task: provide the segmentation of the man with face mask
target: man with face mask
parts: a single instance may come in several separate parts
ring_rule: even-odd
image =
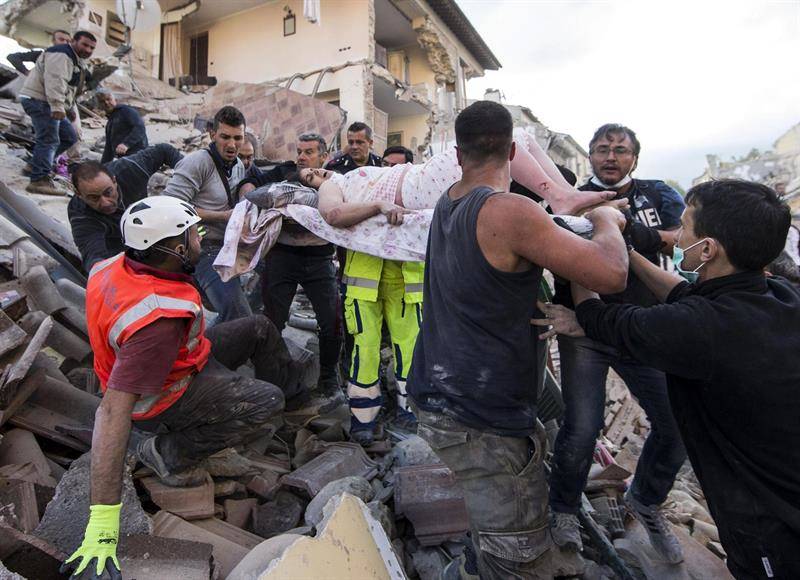
[[[789,208],[767,186],[736,180],[716,180],[696,186],[688,192],[680,229],[675,234],[674,262],[678,275],[664,271],[636,252],[631,252],[630,267],[662,304],[646,308],[602,302],[597,295],[573,284],[576,313],[554,304],[544,309],[549,318],[536,323],[553,325],[548,335],[558,332],[589,337],[666,373],[671,407],[720,535],[730,571],[740,580],[761,578],[792,579],[800,577],[800,399],[797,392],[800,381],[800,291],[785,279],[764,274],[765,267],[781,253],[791,219]]]
[[[686,457],[686,453],[670,410],[665,375],[660,371],[642,364],[619,350],[584,337],[559,336],[562,388],[566,411],[555,445],[550,484],[551,530],[555,543],[564,549],[581,551],[582,545],[577,515],[591,464],[597,438],[604,424],[606,378],[610,367],[618,373],[646,412],[651,428],[638,463],[631,489],[626,497],[628,505],[644,523],[653,546],[665,560],[674,564],[683,560],[681,547],[660,510]],[[630,177],[638,162],[640,144],[634,132],[623,125],[605,124],[597,130],[590,143],[590,160],[594,174],[590,181],[578,189],[594,191],[612,190],[617,192],[617,199],[628,199],[632,214],[624,234],[629,244],[654,264],[660,264],[660,253],[670,252],[672,229],[677,228],[684,204],[679,195],[662,181],[639,180]],[[603,297],[609,302],[647,306],[657,303],[657,298],[631,271],[626,288],[622,293]],[[572,308],[572,302],[568,285],[557,281],[554,302]]]
[[[171,197],[155,196],[131,204],[120,221],[126,251],[97,264],[90,273],[87,288],[87,324],[103,398],[96,415],[92,448],[90,515],[83,542],[66,564],[81,578],[121,578],[116,554],[121,510],[121,481],[132,420],[141,429],[155,434],[137,445],[137,457],[167,486],[192,486],[206,482],[208,475],[201,462],[210,455],[268,432],[266,421],[284,409],[284,402],[298,391],[308,363],[293,362],[276,328],[264,316],[253,316],[218,325],[206,333],[201,299],[190,275],[202,252],[197,226],[201,219],[191,205]],[[254,364],[255,378],[245,378],[234,371],[249,360]]]

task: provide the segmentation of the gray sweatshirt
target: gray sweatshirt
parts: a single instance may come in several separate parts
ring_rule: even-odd
[[[214,211],[225,211],[230,209],[226,190],[211,156],[207,150],[203,149],[194,152],[184,157],[175,168],[174,174],[167,184],[163,194],[175,197],[190,203],[198,208]],[[204,241],[220,241],[224,240],[225,224],[219,222],[205,223],[207,231]],[[242,162],[237,159],[236,165],[232,168],[231,176],[228,180],[231,191],[235,191],[238,184],[245,176],[245,170]]]

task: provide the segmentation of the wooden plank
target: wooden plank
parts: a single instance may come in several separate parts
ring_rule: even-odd
[[[39,522],[39,514],[34,485],[31,481],[0,479],[0,514],[9,521],[13,521],[20,531],[28,533],[35,529]]]

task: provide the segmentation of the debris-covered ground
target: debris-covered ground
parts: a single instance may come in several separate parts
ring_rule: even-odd
[[[349,411],[343,396],[313,399],[301,409],[285,413],[271,432],[241,448],[224,450],[204,462],[211,478],[196,488],[167,488],[130,456],[124,482],[120,555],[124,577],[137,579],[280,578],[439,578],[444,567],[462,552],[468,524],[463,499],[453,479],[422,439],[392,425],[393,408],[384,409],[384,437],[366,449],[348,441]],[[78,264],[66,217],[67,198],[26,194],[27,178],[22,175],[32,139],[31,124],[15,101],[2,98],[0,107],[0,322],[0,558],[9,572],[0,568],[0,578],[59,579],[58,566],[80,544],[88,516],[91,436],[99,389],[92,368],[85,319],[84,291],[71,268]],[[604,435],[599,442],[583,505],[605,541],[598,541],[587,527],[583,556],[554,557],[541,577],[600,578],[729,578],[717,531],[688,462],[671,492],[668,509],[684,547],[685,563],[674,567],[658,561],[643,531],[620,507],[648,429],[644,413],[617,376],[610,376]],[[185,152],[203,145],[205,137],[182,112],[202,104],[202,95],[185,95],[152,79],[138,83],[140,94],[114,75],[107,84],[144,114],[150,143],[169,142]],[[296,350],[318,351],[313,310],[301,291],[296,298],[285,336]],[[80,157],[98,159],[105,120],[85,110]],[[561,406],[554,367],[542,405],[549,417],[546,426],[552,444]],[[384,350],[383,387],[392,390],[391,349]],[[44,237],[44,244],[31,232],[13,224],[21,218]],[[142,435],[133,432],[131,450]]]

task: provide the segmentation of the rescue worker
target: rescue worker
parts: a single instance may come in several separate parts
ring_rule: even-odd
[[[382,329],[385,320],[394,354],[398,409],[396,425],[412,430],[416,429],[416,420],[408,405],[406,383],[422,318],[424,263],[388,260],[347,249],[342,281],[345,286],[345,321],[347,332],[353,336],[353,344],[347,392],[351,414],[350,438],[366,447],[373,444],[377,417],[383,402],[379,381]],[[401,224],[406,210],[393,204],[380,202],[368,203],[346,203],[337,188],[328,189],[323,187],[319,191],[319,210],[326,222],[335,227],[350,227],[382,212],[392,224]]]
[[[87,319],[95,369],[104,395],[96,414],[92,448],[90,515],[83,542],[65,564],[79,577],[90,564],[98,579],[104,572],[113,578],[120,578],[116,549],[119,533],[122,476],[132,419],[143,430],[158,433],[137,445],[137,457],[167,485],[188,486],[205,481],[208,475],[201,462],[214,453],[270,432],[266,421],[283,410],[285,400],[290,400],[300,389],[309,364],[292,362],[285,344],[274,326],[264,316],[253,316],[217,325],[206,334],[201,297],[192,282],[191,272],[200,255],[199,216],[190,204],[171,197],[153,196],[130,205],[120,220],[126,251],[97,264],[91,271],[87,288]],[[253,362],[256,378],[246,378],[233,371],[249,359]]]

